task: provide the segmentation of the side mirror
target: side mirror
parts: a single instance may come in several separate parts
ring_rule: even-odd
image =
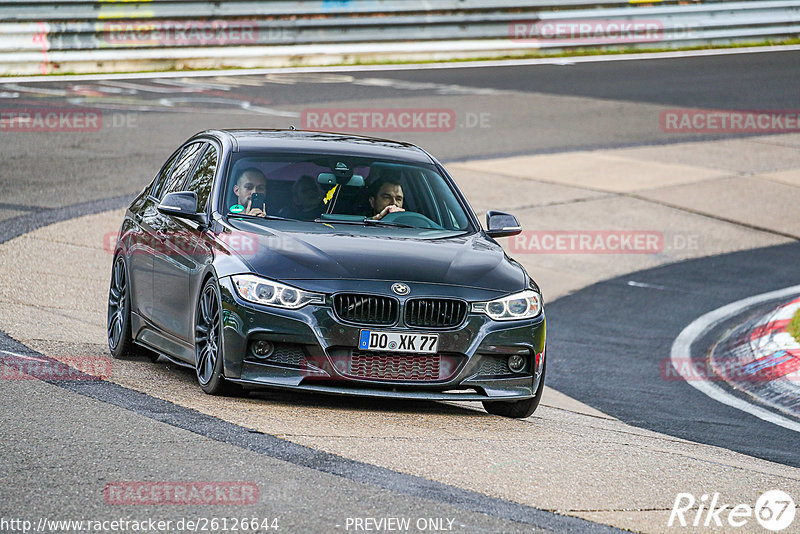
[[[489,210],[486,214],[487,234],[491,237],[507,237],[519,234],[523,230],[515,216],[504,212]]]
[[[180,192],[173,192],[166,194],[160,203],[157,208],[160,213],[177,217],[193,221],[198,223],[202,226],[207,226],[208,221],[205,213],[197,213],[197,196],[195,192],[189,191],[182,191]]]

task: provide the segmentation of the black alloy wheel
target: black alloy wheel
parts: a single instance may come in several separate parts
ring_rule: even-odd
[[[195,364],[198,383],[205,393],[213,395],[237,394],[241,390],[236,385],[226,381],[222,373],[223,363],[222,356],[223,352],[222,335],[222,309],[215,280],[211,278],[204,285],[199,299],[195,322]]]
[[[108,344],[112,357],[120,358],[135,354],[131,333],[130,318],[130,303],[127,272],[125,262],[121,254],[115,258],[113,266],[108,300],[107,331]]]

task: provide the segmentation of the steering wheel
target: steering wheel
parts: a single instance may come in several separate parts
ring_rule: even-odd
[[[401,212],[391,212],[386,214],[381,220],[388,222],[394,222],[400,224],[404,224],[415,227],[430,229],[443,229],[442,227],[424,215],[420,213],[408,211],[403,211]]]

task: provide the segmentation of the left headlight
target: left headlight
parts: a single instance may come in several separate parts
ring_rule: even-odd
[[[502,321],[523,319],[536,317],[541,313],[542,307],[542,301],[541,296],[538,292],[531,290],[526,290],[521,292],[487,302],[472,303],[472,313],[483,313],[495,320]]]
[[[233,275],[231,279],[238,294],[243,299],[254,303],[290,309],[298,309],[308,304],[324,304],[324,295],[306,291],[254,275],[247,274],[245,275]]]

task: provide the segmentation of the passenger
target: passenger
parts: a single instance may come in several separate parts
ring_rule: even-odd
[[[372,219],[380,220],[389,213],[406,211],[402,207],[404,198],[401,184],[393,178],[381,178],[373,182],[369,187],[369,195],[368,199],[372,210]]]
[[[252,206],[251,203],[253,193],[259,193],[263,197],[266,193],[266,178],[264,174],[256,168],[247,168],[240,173],[233,188],[233,192],[237,197],[238,205],[243,208],[234,210],[237,206],[233,206],[230,210],[234,213],[243,213],[249,215],[264,217],[266,216],[266,205],[264,201],[259,206]]]
[[[311,176],[307,175],[303,175],[292,185],[291,192],[291,204],[280,209],[277,216],[305,221],[312,221],[319,217],[325,210],[325,206],[323,202],[323,196],[316,180]]]

